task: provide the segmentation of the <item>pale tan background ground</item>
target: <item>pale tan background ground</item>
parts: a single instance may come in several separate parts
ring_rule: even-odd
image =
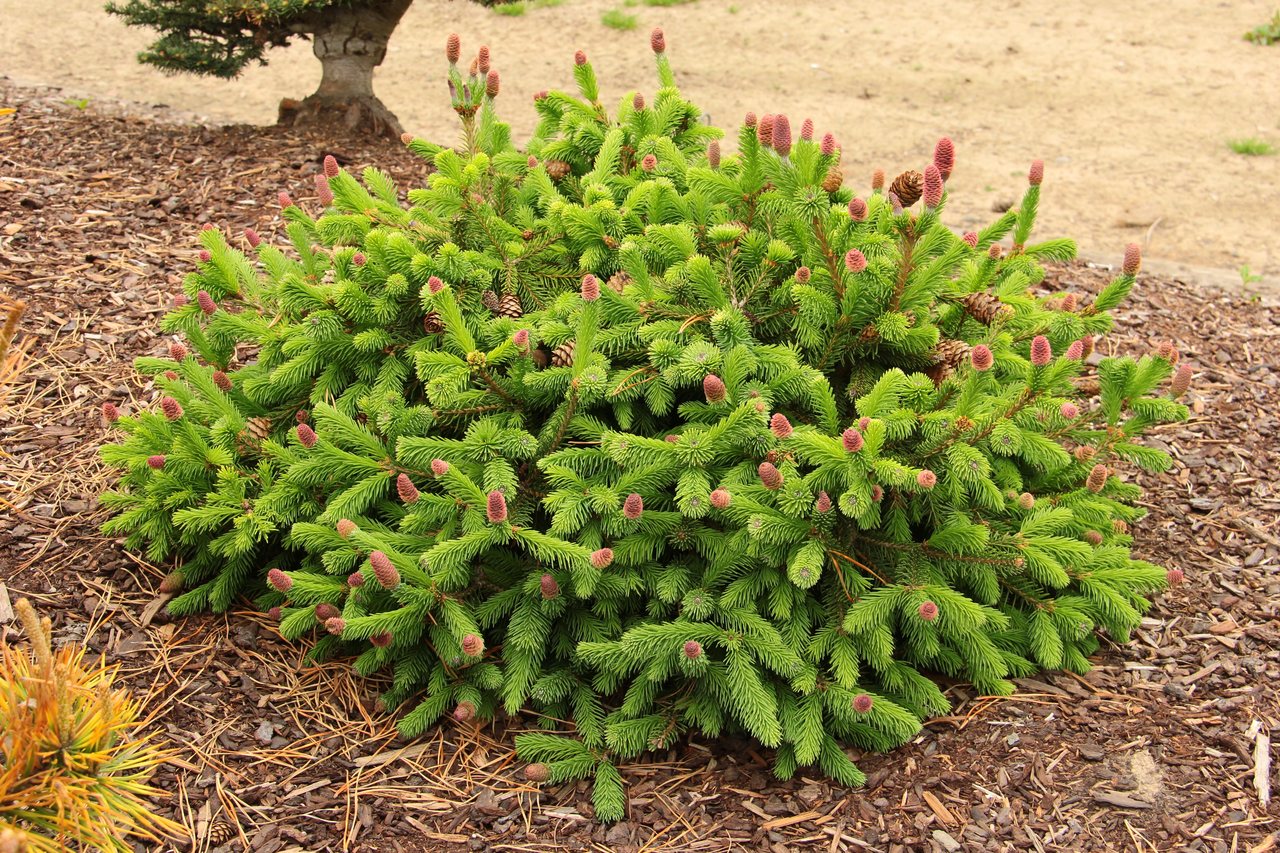
[[[566,0],[556,8],[531,8],[523,17],[504,17],[460,0],[417,0],[394,37],[375,89],[409,130],[434,138],[448,138],[455,126],[442,84],[442,44],[448,31],[461,32],[466,52],[488,42],[503,77],[503,112],[521,138],[532,128],[531,94],[539,88],[568,88],[574,48],[588,51],[610,102],[633,89],[652,93],[655,83],[646,34],[661,24],[683,89],[720,125],[736,124],[747,110],[809,116],[841,140],[850,185],[865,190],[872,168],[920,168],[943,132],[956,139],[959,165],[952,179],[951,224],[961,228],[990,219],[992,204],[1017,198],[1030,159],[1042,157],[1048,169],[1039,236],[1075,236],[1089,259],[1116,262],[1126,241],[1143,242],[1149,257],[1173,262],[1200,275],[1238,283],[1241,264],[1267,276],[1258,289],[1280,291],[1280,155],[1247,158],[1229,151],[1227,140],[1255,136],[1280,146],[1280,46],[1258,47],[1242,40],[1241,33],[1271,17],[1276,1],[1212,2],[1208,0],[1014,0],[998,4],[966,0],[702,0],[666,9],[637,5],[638,29],[622,33],[602,25],[601,14],[624,0]],[[306,42],[270,55],[271,66],[252,69],[235,82],[164,76],[132,59],[149,35],[102,13],[100,0],[0,0],[0,72],[21,83],[60,85],[70,95],[162,103],[216,122],[272,122],[281,95],[303,96],[313,89],[320,72]]]

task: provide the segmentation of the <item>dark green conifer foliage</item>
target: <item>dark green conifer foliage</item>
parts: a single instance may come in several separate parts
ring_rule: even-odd
[[[675,87],[662,39],[654,38],[660,87],[651,101],[630,94],[608,112],[585,56],[574,65],[579,92],[539,95],[540,126],[525,150],[516,150],[481,81],[451,74],[464,140],[459,149],[409,142],[436,170],[405,207],[382,172],[331,176],[332,201],[318,217],[288,206],[288,250],[264,242],[246,257],[214,230],[202,235],[209,256],[184,285],[190,302],[165,319],[192,352],[138,363],[174,405],[118,420],[128,437],[103,455],[125,471],[107,528],[157,560],[178,554],[188,590],[171,605],[177,613],[227,608],[242,590],[279,609],[283,634],[314,639],[314,654],[352,656],[360,673],[393,672],[387,703],[408,705],[400,728],[412,737],[448,713],[463,721],[523,710],[573,722],[573,733],[521,735],[516,747],[554,782],[594,775],[598,817],[619,820],[626,801],[614,762],[669,745],[686,733],[746,732],[775,751],[779,776],[811,764],[848,785],[863,780],[842,746],[891,749],[948,706],[931,673],[969,680],[985,693],[1009,693],[1012,678],[1049,667],[1085,671],[1101,631],[1124,642],[1166,573],[1130,554],[1129,525],[1142,517],[1127,473],[1165,468],[1167,456],[1136,441],[1152,425],[1185,417],[1186,365],[1167,389],[1177,352],[1086,361],[1138,273],[1134,251],[1113,283],[1088,304],[1034,295],[1046,261],[1072,257],[1071,241],[1029,242],[1044,167],[1036,164],[1023,203],[981,232],[958,237],[944,225],[950,141],[923,174],[918,207],[880,189],[858,198],[836,180],[841,152],[833,139],[792,138],[785,116],[747,122],[730,157]]]

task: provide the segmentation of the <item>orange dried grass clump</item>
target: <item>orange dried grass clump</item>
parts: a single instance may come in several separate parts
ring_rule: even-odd
[[[166,755],[147,736],[137,736],[141,725],[138,706],[123,689],[114,688],[115,670],[85,663],[83,647],[72,645],[53,651],[48,620],[41,620],[31,604],[24,598],[13,605],[29,636],[32,652],[14,650],[0,641],[0,853],[78,849],[129,851],[128,837],[158,841],[165,836],[185,836],[183,826],[153,813],[144,799],[161,793],[145,782]]]

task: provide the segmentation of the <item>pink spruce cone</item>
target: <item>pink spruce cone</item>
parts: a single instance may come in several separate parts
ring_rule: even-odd
[[[358,588],[364,585],[366,579],[362,573],[358,571],[348,574],[347,583],[350,588]]]
[[[452,65],[456,65],[460,57],[461,49],[460,36],[456,33],[450,33],[446,42],[446,57],[448,62]]]
[[[313,429],[308,425],[304,423],[299,423],[296,428],[296,435],[300,444],[305,448],[309,449],[314,446],[317,440],[317,436]]]
[[[341,612],[333,605],[329,603],[319,603],[314,608],[314,614],[318,621],[323,623],[330,619],[341,615]]]
[[[394,637],[391,632],[382,632],[369,638],[370,643],[377,648],[387,648],[393,641]]]
[[[171,421],[175,421],[182,417],[183,413],[183,409],[176,399],[167,396],[160,399],[160,406],[162,413],[167,420]]]
[[[943,180],[948,180],[954,167],[955,161],[955,149],[952,140],[948,137],[943,137],[936,142],[933,158],[933,162],[939,171]]]
[[[812,141],[814,132],[814,125],[812,119],[808,118],[805,118],[802,123],[800,133],[800,139],[804,141]]]
[[[868,713],[872,708],[874,703],[872,697],[865,693],[861,693],[854,697],[851,704],[854,711],[860,714]]]
[[[533,98],[535,104],[549,97],[549,92],[546,90],[540,90],[534,93]]]
[[[288,593],[294,583],[291,577],[277,568],[271,568],[267,575],[268,583],[280,593]]]
[[[575,52],[574,61],[576,66],[583,66],[587,64],[587,57],[584,51],[579,49]]]
[[[866,202],[860,198],[854,197],[848,204],[848,211],[850,216],[854,221],[859,222],[864,221],[868,215],[868,207]]]
[[[1046,337],[1042,335],[1037,335],[1033,340],[1031,344],[1030,359],[1032,364],[1038,367],[1042,367],[1048,364],[1052,359],[1052,349],[1050,343]]]
[[[599,570],[607,568],[613,561],[614,557],[614,553],[612,549],[605,547],[592,552],[590,556],[590,561],[593,567]]]
[[[403,473],[398,475],[396,484],[398,496],[403,503],[410,504],[417,502],[420,496],[419,490],[415,486],[407,474]]]
[[[380,550],[374,550],[369,557],[369,562],[375,577],[381,586],[386,589],[393,589],[400,585],[401,579],[398,571],[388,556]]]
[[[323,173],[327,178],[331,178],[335,177],[339,174],[340,170],[339,164],[334,156],[330,154],[325,156],[323,160]]]
[[[288,208],[294,205],[290,195],[284,190],[278,192],[278,203],[281,208]]]
[[[871,494],[871,498],[874,503],[879,503],[883,499],[884,493],[883,487],[878,484],[872,485]]]
[[[988,257],[993,260],[999,260],[1002,255],[1002,247],[998,244],[991,244],[988,249]]]
[[[433,275],[428,278],[428,289],[431,294],[437,294],[444,286],[444,282],[436,276]]]
[[[322,206],[328,206],[332,204],[334,200],[334,195],[326,177],[320,173],[315,176],[315,185],[318,199]]]
[[[784,114],[779,114],[774,118],[772,137],[772,146],[778,154],[784,157],[788,156],[792,147],[792,135],[788,117]]]
[[[885,182],[885,172],[879,168],[873,171],[872,182],[872,187],[873,191],[883,190]]]
[[[171,370],[166,370],[163,375],[167,380],[172,381],[176,381],[178,378],[178,374]]]
[[[548,600],[556,599],[560,592],[560,588],[554,577],[548,573],[544,573],[540,579],[540,591],[543,599]]]
[[[829,494],[825,491],[820,491],[815,504],[816,511],[821,514],[825,514],[831,511],[832,507],[832,502]]]
[[[760,119],[756,127],[757,138],[760,143],[766,147],[772,145],[775,116],[772,114],[764,114]]]
[[[336,531],[342,539],[346,539],[354,532],[358,529],[357,525],[351,520],[346,518],[341,518],[336,525]]]
[[[1027,492],[1025,492],[1018,496],[1018,504],[1021,509],[1026,510],[1031,510],[1035,504],[1035,499],[1033,495]]]
[[[452,715],[455,720],[459,722],[467,722],[474,718],[476,710],[474,704],[468,701],[459,702]]]
[[[1089,544],[1095,546],[1101,545],[1103,541],[1103,536],[1098,530],[1086,530],[1083,535],[1084,540]]]
[[[924,469],[916,477],[917,484],[922,488],[928,490],[932,489],[937,483],[937,476],[932,470]]]
[[[461,646],[463,653],[469,657],[477,657],[484,653],[485,647],[484,639],[479,635],[473,633],[469,633],[462,638]]]
[[[1112,528],[1113,532],[1119,535],[1125,535],[1129,533],[1129,527],[1127,523],[1121,519],[1113,519],[1112,524]]]
[[[1123,274],[1129,276],[1136,276],[1140,269],[1141,265],[1141,249],[1139,245],[1135,243],[1131,243],[1126,246],[1123,259],[1122,270]]]
[[[708,374],[703,381],[703,387],[705,399],[709,403],[718,403],[724,401],[727,395],[727,390],[723,381],[716,374]]]
[[[197,302],[199,307],[204,314],[209,315],[216,313],[217,309],[217,304],[206,290],[200,290],[197,295]]]
[[[108,401],[103,403],[101,409],[102,417],[107,424],[113,424],[117,422],[120,416],[120,410],[115,404]]]
[[[664,31],[660,28],[654,28],[651,33],[650,44],[652,51],[656,54],[663,54],[666,48]]]
[[[600,285],[598,280],[592,273],[586,273],[581,280],[581,296],[584,301],[593,302],[599,299],[600,295]]]
[[[1086,359],[1094,352],[1095,344],[1095,339],[1093,335],[1087,335],[1081,339],[1083,347],[1082,356]]]
[[[829,132],[823,135],[820,145],[820,152],[825,157],[830,157],[835,156],[838,150],[837,142],[833,134]]]
[[[491,58],[489,46],[483,45],[478,49],[477,60],[477,68],[480,74],[485,75],[490,69]]]
[[[401,134],[400,139],[403,145],[408,145],[412,143],[415,137],[410,133],[406,132]]]
[[[1177,360],[1177,351],[1172,341],[1165,340],[1158,343],[1155,351],[1158,356],[1172,363]]]
[[[1044,160],[1037,159],[1033,161],[1028,174],[1028,178],[1030,186],[1040,186],[1044,177]]]
[[[641,495],[637,493],[631,493],[625,498],[623,506],[623,515],[630,520],[636,520],[643,514],[643,499]]]
[[[487,517],[489,522],[495,524],[501,523],[507,520],[508,515],[508,511],[505,497],[501,491],[497,490],[493,490],[488,493],[486,511]]]
[[[175,361],[181,361],[185,359],[188,354],[188,350],[186,346],[179,342],[170,342],[169,347],[170,358]]]
[[[642,158],[641,165],[641,169],[647,173],[653,172],[657,168],[658,162],[656,156],[653,154],[647,154]]]
[[[272,606],[266,613],[267,616],[274,621],[279,621],[282,614],[282,609],[278,606]]]
[[[927,165],[924,171],[923,189],[922,196],[925,207],[930,209],[935,208],[941,203],[944,189],[943,178],[937,166],[931,163]]]
[[[1074,312],[1078,305],[1078,295],[1070,291],[1064,295],[1060,304],[1060,310],[1067,312]]]
[[[976,248],[979,241],[978,233],[970,231],[971,232],[965,232],[961,239],[971,248]]]
[[[165,455],[161,454],[156,454],[148,457],[146,463],[152,470],[160,470],[164,468],[166,461]]]
[[[718,169],[721,161],[721,152],[718,140],[713,140],[709,143],[707,151],[709,166],[713,169]]]
[[[895,216],[901,215],[904,211],[904,207],[899,196],[891,190],[888,193],[888,198],[890,202],[892,211]]]
[[[430,467],[434,475],[438,477],[445,475],[448,471],[450,466],[447,462],[442,459],[436,458],[431,461]]]
[[[1083,355],[1084,345],[1082,340],[1077,339],[1071,343],[1065,353],[1065,357],[1069,360],[1074,360],[1078,361],[1083,359]]]
[[[856,453],[860,451],[864,444],[864,438],[861,432],[852,428],[845,429],[841,436],[842,445],[846,452],[851,453]]]
[[[632,105],[634,111],[638,112],[645,109],[646,103],[643,94],[638,92],[634,94]]]
[[[1086,481],[1086,487],[1088,490],[1096,493],[1101,492],[1105,485],[1109,475],[1108,468],[1104,465],[1099,463],[1093,466],[1088,475]]]
[[[530,334],[528,329],[521,329],[516,331],[512,336],[512,341],[522,352],[527,350],[529,346]]]
[[[1170,389],[1171,396],[1175,399],[1179,398],[1188,391],[1193,377],[1193,369],[1189,364],[1183,363],[1177,369],[1171,382]]]
[[[538,166],[538,161],[536,157],[532,155],[529,155],[526,162],[527,168],[531,170]]]
[[[781,413],[775,413],[770,420],[770,430],[779,439],[785,439],[789,437],[793,434],[793,428],[786,416]]]
[[[491,99],[496,99],[500,92],[501,81],[499,72],[496,70],[489,70],[486,75],[485,92],[487,97]]]
[[[1175,586],[1179,585],[1184,581],[1185,577],[1183,570],[1176,568],[1172,568],[1167,571],[1166,576],[1166,580],[1169,586]]]
[[[183,293],[178,293],[173,296],[172,301],[172,307],[175,309],[181,308],[187,305],[189,301],[187,296]]]
[[[757,127],[758,120],[754,112],[748,111],[744,118],[744,127],[753,129]]]
[[[928,600],[920,604],[918,610],[918,614],[921,619],[927,622],[931,622],[937,619],[938,615],[938,608],[935,602]]]
[[[983,372],[990,370],[994,363],[994,358],[990,348],[982,344],[978,344],[971,349],[970,356],[971,364],[976,371]]]
[[[865,255],[857,249],[851,249],[845,254],[844,261],[847,270],[852,273],[856,274],[861,272],[867,268],[867,261]]]
[[[811,271],[809,267],[805,266],[801,266],[796,270],[795,275],[796,280],[801,283],[806,283],[810,281],[811,277]]]
[[[861,432],[865,432],[870,425],[871,421],[870,417],[865,416],[860,418],[857,424],[857,429]]]
[[[701,657],[703,653],[703,647],[697,640],[689,640],[684,643],[682,652],[686,659],[691,660],[695,660]]]
[[[357,267],[363,267],[367,262],[367,257],[361,252],[356,252],[352,258],[352,263]]]
[[[1061,406],[1059,412],[1062,417],[1068,420],[1073,420],[1079,416],[1079,408],[1073,403],[1069,402],[1065,402]]]
[[[210,251],[206,249],[202,249],[199,253],[199,259],[203,262],[208,262],[212,260],[212,255]]]
[[[710,493],[710,502],[715,509],[722,510],[728,508],[732,500],[732,496],[730,492],[724,489],[716,489]]]
[[[781,488],[783,484],[783,476],[776,466],[772,463],[766,461],[761,463],[758,467],[758,474],[761,481],[765,488],[771,490],[777,490]]]

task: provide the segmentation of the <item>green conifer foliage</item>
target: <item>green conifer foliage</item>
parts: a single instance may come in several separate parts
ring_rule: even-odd
[[[653,39],[661,87],[651,101],[629,94],[612,113],[602,105],[592,66],[580,52],[573,70],[580,92],[539,94],[540,128],[520,151],[494,113],[496,89],[451,73],[464,139],[458,150],[409,141],[436,170],[404,208],[385,174],[330,171],[331,202],[319,217],[287,206],[289,251],[264,242],[246,257],[214,230],[202,235],[209,256],[184,285],[189,301],[164,321],[191,349],[138,363],[173,403],[117,421],[128,437],[103,455],[125,470],[107,529],[158,560],[176,553],[187,588],[172,609],[226,608],[244,590],[278,611],[285,636],[313,638],[315,654],[352,656],[359,673],[393,672],[387,703],[407,706],[400,728],[411,737],[448,714],[462,721],[525,710],[573,723],[572,732],[518,736],[532,776],[560,781],[594,775],[598,817],[619,820],[626,803],[615,762],[669,745],[686,733],[745,732],[775,751],[779,776],[810,765],[847,784],[863,780],[842,747],[893,748],[948,705],[931,674],[969,680],[985,693],[1010,693],[1010,678],[1045,669],[1087,670],[1100,633],[1125,641],[1166,572],[1130,555],[1129,524],[1141,518],[1132,471],[1164,469],[1167,456],[1136,441],[1151,426],[1187,416],[1177,401],[1191,375],[1170,347],[1146,356],[1087,359],[1139,271],[1134,250],[1116,279],[1089,304],[1034,295],[1044,262],[1073,256],[1071,241],[1029,242],[1044,170],[1037,162],[1021,205],[978,233],[957,236],[943,224],[954,151],[946,139],[927,168],[857,198],[839,180],[840,146],[778,116],[749,117],[731,157],[676,88],[661,37]]]

